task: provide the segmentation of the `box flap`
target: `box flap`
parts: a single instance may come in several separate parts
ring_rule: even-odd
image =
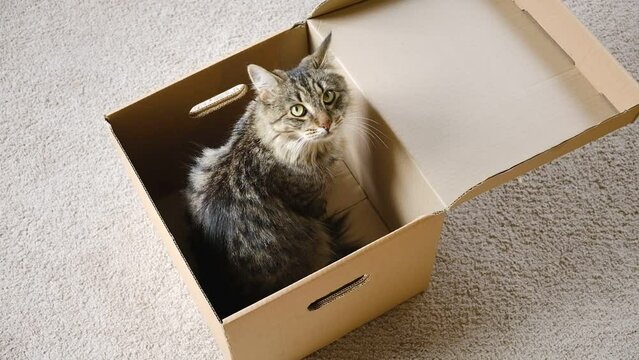
[[[539,25],[536,20],[510,0],[494,0],[453,2],[444,0],[363,2],[308,21],[312,43],[333,31],[332,53],[366,98],[403,143],[426,178],[438,194],[445,209],[477,185],[574,137],[612,117],[631,105],[639,102],[639,95],[631,95],[613,103],[607,99],[609,88],[596,89],[586,75],[592,74],[580,70],[566,53]],[[623,81],[619,89],[635,89],[636,84],[610,56],[595,72]],[[606,53],[593,36],[582,36],[569,41],[586,42],[581,46]],[[570,18],[566,26],[580,25],[571,14],[558,12],[552,15]],[[611,98],[617,99],[621,91],[616,88]]]
[[[639,86],[629,73],[619,66],[616,60],[579,21],[570,12],[560,1],[514,0],[520,8],[530,13],[539,24],[563,49],[571,58],[579,70],[600,93],[604,94],[613,105],[621,112],[628,110],[639,102]],[[609,71],[609,69],[616,69],[619,71]]]
[[[310,18],[320,16],[343,8],[356,3],[360,2],[365,0],[325,0],[314,8],[309,17]]]

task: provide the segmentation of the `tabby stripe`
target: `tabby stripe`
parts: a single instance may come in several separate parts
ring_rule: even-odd
[[[286,116],[288,115],[286,114],[283,115],[277,119],[271,122],[270,123],[270,124],[274,124],[280,121]]]

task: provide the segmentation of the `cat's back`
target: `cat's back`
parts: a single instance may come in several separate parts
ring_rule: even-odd
[[[245,117],[236,124],[233,135],[229,141],[223,146],[218,148],[205,148],[196,159],[189,173],[186,193],[192,215],[203,214],[213,203],[217,207],[227,207],[243,204],[250,200],[256,200],[265,196],[263,180],[267,177],[272,161],[258,139],[250,128],[250,121]]]
[[[196,157],[188,175],[187,185],[185,193],[190,213],[197,218],[204,215],[208,204],[219,194],[229,193],[228,187],[230,146],[228,144],[218,148],[205,148],[200,155]]]
[[[200,155],[196,158],[193,166],[191,167],[188,178],[189,191],[194,192],[203,191],[210,186],[210,183],[214,174],[225,170],[223,165],[225,157],[229,154],[229,149],[228,144],[219,148],[205,148]]]

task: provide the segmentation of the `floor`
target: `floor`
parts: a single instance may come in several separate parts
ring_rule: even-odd
[[[0,359],[217,359],[222,358],[144,211],[111,144],[103,114],[178,79],[303,18],[318,1],[192,0],[179,5],[169,0],[113,1],[83,0],[32,1],[2,0],[0,15],[0,153]],[[430,289],[311,356],[312,359],[472,359],[476,358],[529,359],[639,359],[639,123],[635,123],[461,206],[446,221]],[[639,2],[635,0],[566,0],[567,4],[637,80],[639,73]]]

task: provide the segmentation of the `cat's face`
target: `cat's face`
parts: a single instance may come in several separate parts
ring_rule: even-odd
[[[286,72],[278,70],[271,72],[255,65],[250,65],[248,71],[258,95],[260,117],[267,121],[266,125],[274,137],[285,139],[302,147],[333,141],[340,133],[350,101],[346,82],[344,78],[333,70],[326,58],[326,50],[330,40],[330,35],[324,41],[317,51],[303,59],[298,67]]]
[[[293,134],[291,138],[300,138],[309,141],[326,141],[339,132],[344,119],[349,100],[345,82],[342,76],[324,69],[315,69],[297,68],[285,74],[285,79],[281,84],[278,92],[269,103],[269,110],[273,115],[272,127],[275,132]]]

